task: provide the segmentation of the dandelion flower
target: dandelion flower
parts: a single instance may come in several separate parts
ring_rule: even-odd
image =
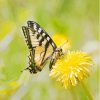
[[[54,78],[56,78],[56,79],[58,82],[59,83],[65,88],[69,88],[73,86],[75,86],[85,78],[88,76],[89,76],[90,72],[90,67],[93,63],[91,58],[87,53],[78,51],[68,51],[67,55],[65,55],[59,59],[57,61],[53,67],[53,68],[50,73],[50,76]]]

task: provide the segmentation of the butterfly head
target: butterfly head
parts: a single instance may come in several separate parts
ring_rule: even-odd
[[[56,48],[55,53],[57,58],[58,58],[63,55],[63,53],[62,48]]]

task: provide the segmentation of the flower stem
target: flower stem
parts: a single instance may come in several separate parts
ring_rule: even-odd
[[[85,82],[81,82],[81,84],[84,89],[85,93],[86,93],[89,100],[93,100],[92,96],[89,91],[85,84],[83,83]]]

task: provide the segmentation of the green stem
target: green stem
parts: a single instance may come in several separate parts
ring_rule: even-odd
[[[70,91],[72,96],[72,100],[77,100],[77,96],[74,88],[73,86]]]
[[[81,82],[81,84],[84,89],[85,93],[86,93],[89,100],[93,100],[92,96],[89,91],[85,84],[83,83],[85,82]]]

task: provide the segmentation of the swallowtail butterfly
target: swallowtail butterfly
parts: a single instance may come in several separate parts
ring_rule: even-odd
[[[42,28],[41,27],[39,24],[33,21],[28,21],[27,24],[27,26],[22,26],[23,33],[28,47],[29,49],[29,57],[28,55],[29,61],[29,66],[25,69],[27,69],[31,72],[29,73],[36,73],[42,70],[47,60],[50,60],[49,68],[51,69],[52,67],[52,65],[54,65],[56,61],[63,53],[61,48],[57,48],[56,44],[54,42],[45,30]]]

